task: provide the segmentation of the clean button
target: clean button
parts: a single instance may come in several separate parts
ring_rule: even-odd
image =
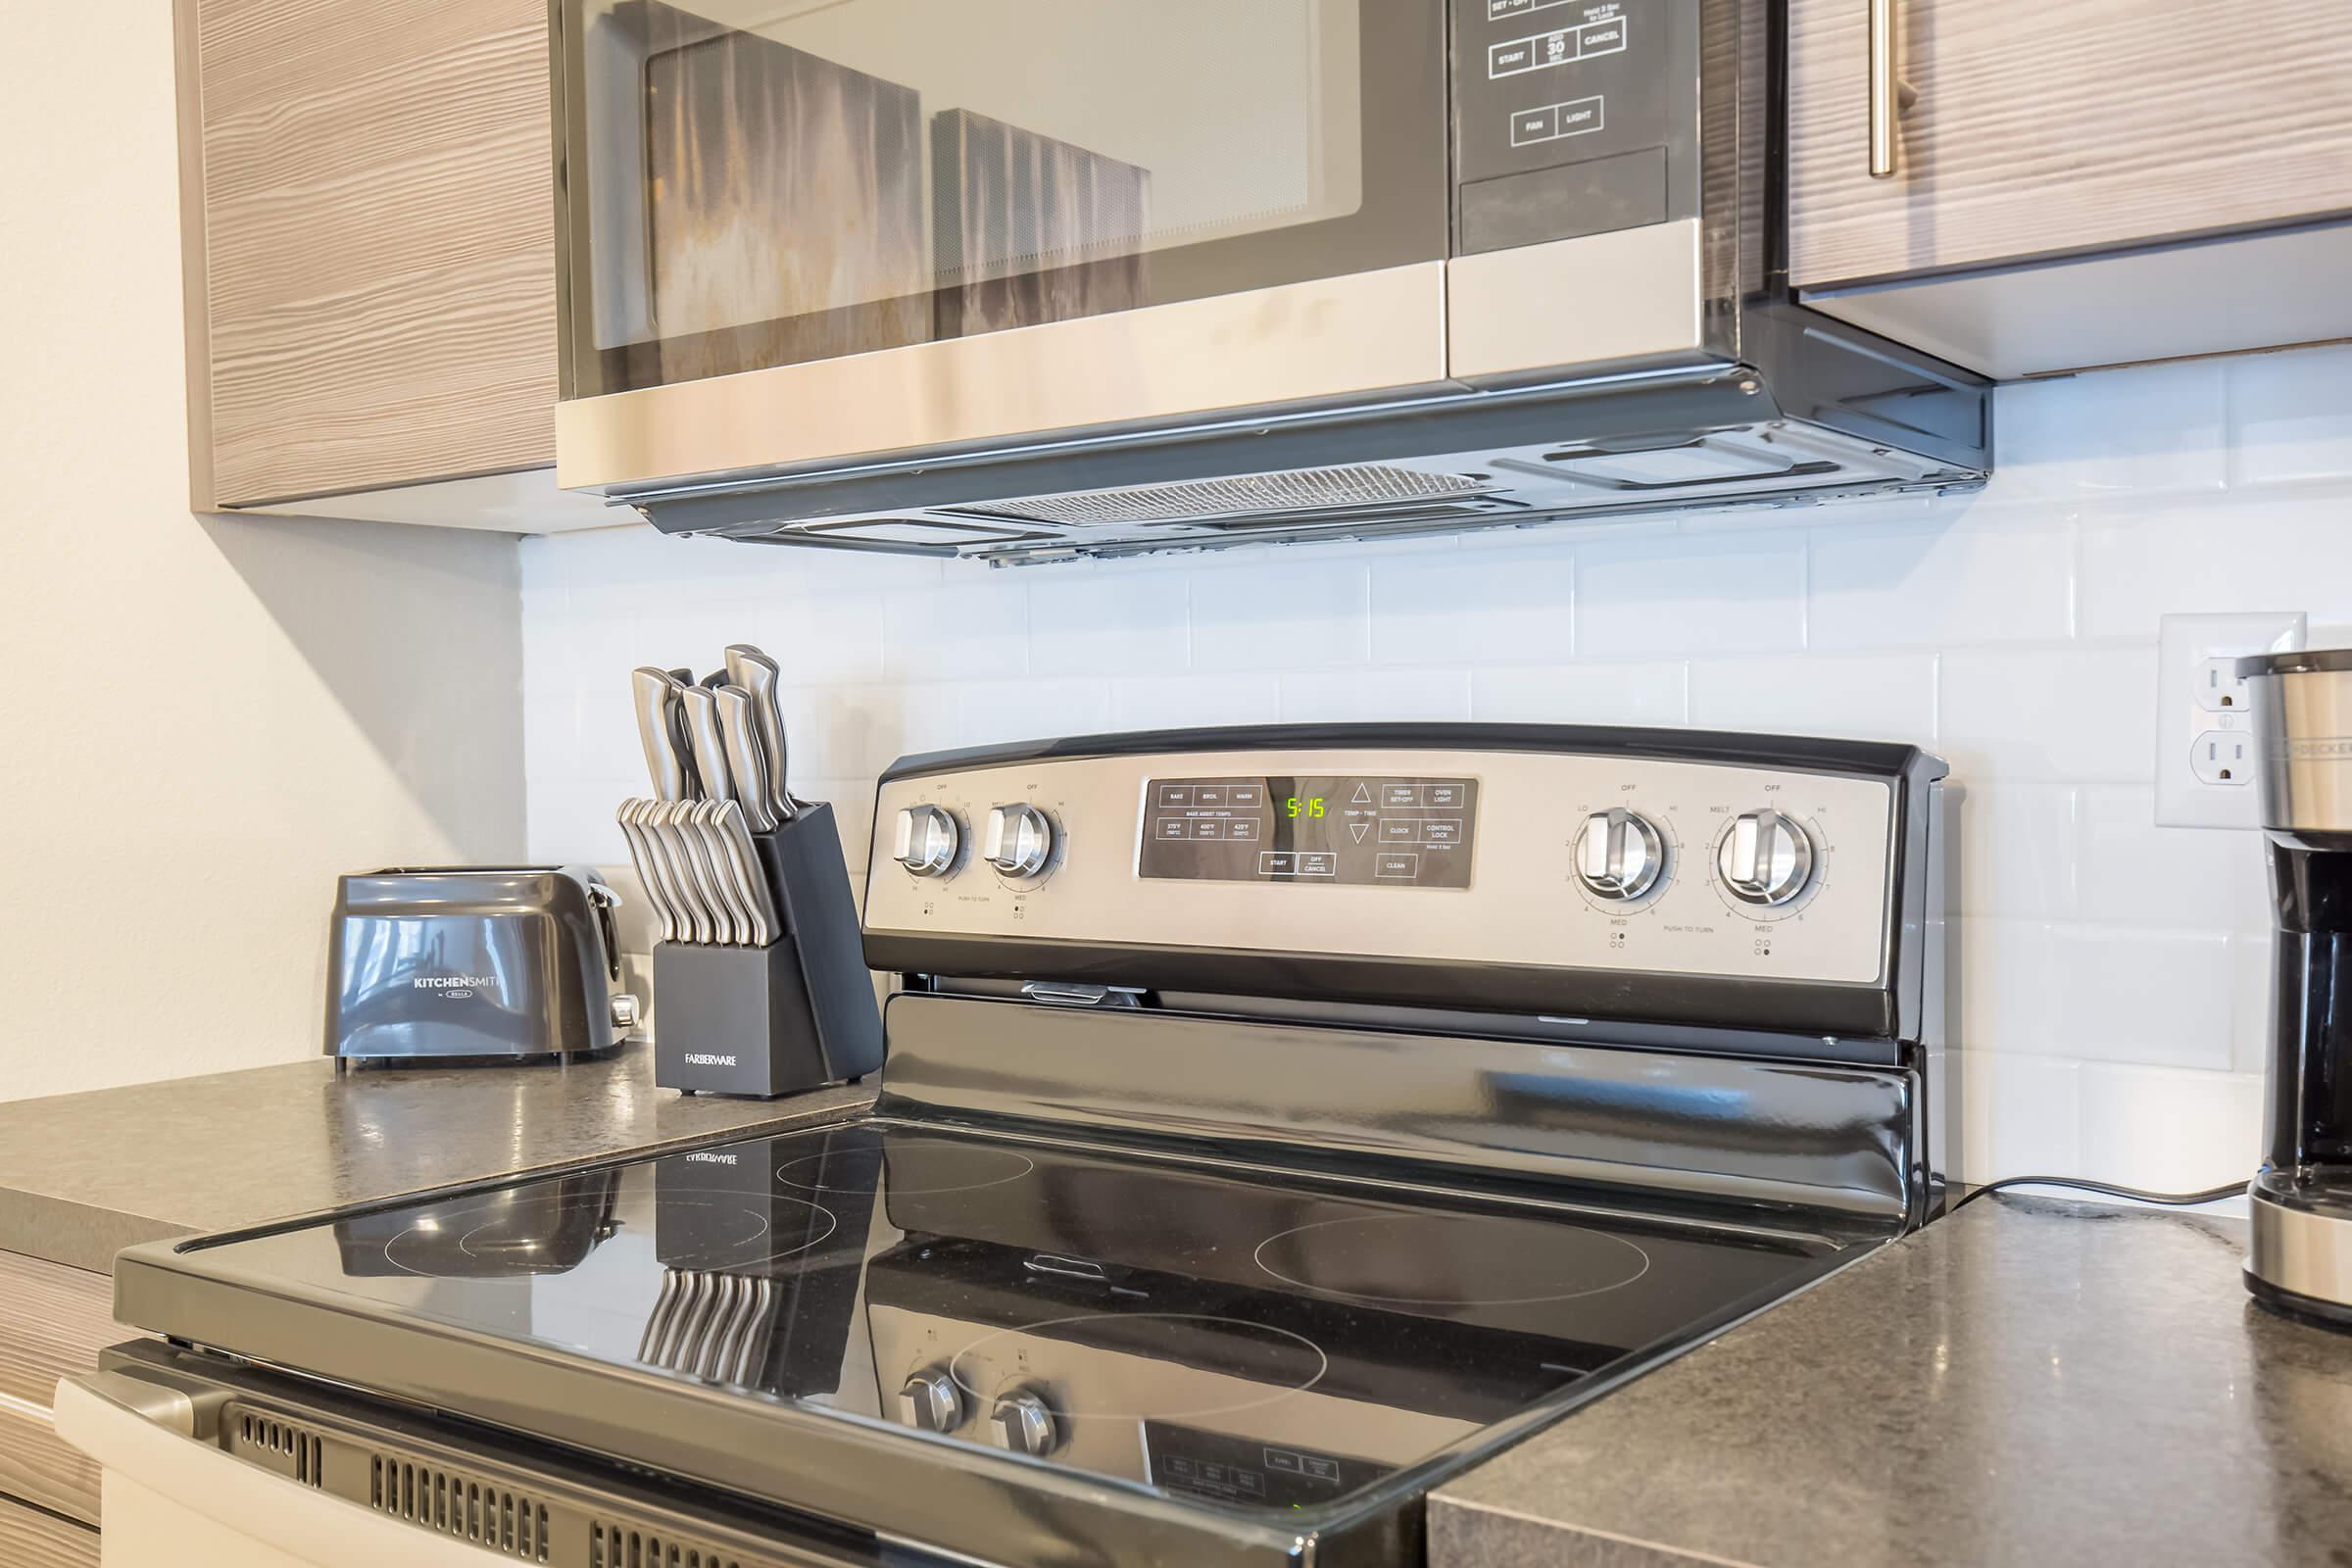
[[[1383,853],[1376,858],[1376,876],[1382,878],[1410,879],[1418,876],[1419,855],[1407,853]]]

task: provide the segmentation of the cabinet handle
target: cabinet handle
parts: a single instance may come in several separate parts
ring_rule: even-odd
[[[1870,173],[1873,178],[1888,178],[1897,172],[1897,118],[1917,100],[1912,84],[1898,75],[1896,0],[1868,0],[1869,53],[1869,99]]]

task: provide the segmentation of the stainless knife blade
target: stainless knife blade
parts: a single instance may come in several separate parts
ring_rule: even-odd
[[[765,776],[766,796],[764,803],[770,815],[782,822],[797,816],[797,808],[788,787],[788,744],[780,707],[781,666],[754,645],[736,644],[725,649],[726,667],[731,683],[749,692],[759,731]]]
[[[682,799],[691,792],[691,778],[685,756],[678,748],[670,705],[678,685],[666,670],[647,666],[634,669],[631,678],[632,702],[655,796],[664,800]]]
[[[752,832],[771,832],[778,823],[767,802],[766,767],[752,696],[741,687],[729,686],[716,692],[717,710],[730,777],[736,783],[735,798]]]

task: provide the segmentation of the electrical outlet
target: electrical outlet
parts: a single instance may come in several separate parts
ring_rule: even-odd
[[[2260,826],[2258,792],[2249,787],[2255,779],[2258,707],[2251,687],[2234,673],[2235,659],[2248,655],[2304,648],[2308,622],[2304,612],[2180,614],[2161,616],[2156,772],[2156,822],[2162,825],[2254,829]]]

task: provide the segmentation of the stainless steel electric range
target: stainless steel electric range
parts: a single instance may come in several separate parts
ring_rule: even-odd
[[[1424,725],[1227,729],[1102,737],[907,759],[882,779],[864,913],[868,961],[899,974],[879,1102],[859,1120],[131,1251],[117,1266],[120,1315],[172,1341],[119,1350],[85,1393],[156,1418],[287,1489],[339,1498],[353,1526],[443,1534],[526,1561],[617,1568],[819,1564],[1396,1564],[1421,1561],[1420,1498],[1433,1484],[1931,1217],[1940,1205],[1941,762],[1908,746],[1647,730]]]

